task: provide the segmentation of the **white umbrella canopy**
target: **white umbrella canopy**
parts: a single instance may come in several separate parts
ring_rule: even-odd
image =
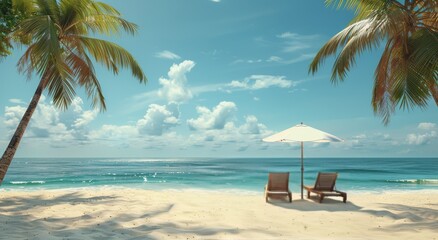
[[[328,133],[322,131],[303,124],[300,124],[296,125],[283,131],[270,136],[263,139],[263,141],[268,142],[340,142],[344,140]]]
[[[301,142],[301,199],[303,199],[303,175],[304,171],[303,156],[303,152],[304,142],[341,142],[344,140],[333,135],[311,127],[302,123],[270,136],[263,139],[263,141],[268,142]]]

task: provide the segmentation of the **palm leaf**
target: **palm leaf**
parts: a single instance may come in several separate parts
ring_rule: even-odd
[[[126,68],[130,68],[133,75],[142,82],[146,82],[146,78],[141,68],[131,54],[127,51],[118,45],[114,43],[107,41],[99,39],[81,36],[77,36],[78,39],[97,62],[103,63],[110,71],[111,69],[115,75],[119,72],[118,67]]]
[[[104,98],[102,90],[99,82],[96,76],[92,61],[88,57],[87,55],[80,56],[72,52],[66,57],[66,62],[70,65],[73,70],[73,74],[77,80],[80,86],[84,86],[86,90],[88,97],[93,98],[92,105],[94,107],[98,106],[102,110],[106,110],[105,98]]]
[[[76,85],[84,87],[87,93],[88,97],[92,98],[92,106],[105,110],[106,106],[102,90],[89,55],[94,58],[97,62],[102,63],[116,75],[121,67],[131,69],[132,74],[142,82],[146,82],[146,78],[140,66],[129,52],[118,45],[104,40],[88,37],[89,33],[104,34],[108,35],[118,33],[123,30],[131,34],[135,33],[137,29],[136,25],[127,21],[120,17],[120,13],[109,5],[91,0],[35,0],[26,2],[25,0],[15,0],[17,6],[33,14],[20,23],[15,34],[25,36],[32,36],[32,42],[18,62],[19,71],[27,73],[29,77],[34,72],[48,79],[46,87],[53,98],[54,104],[64,110],[74,100]]]
[[[72,72],[68,65],[61,61],[62,62],[57,62],[52,64],[48,69],[48,77],[49,79],[47,84],[47,88],[50,96],[52,96],[54,105],[59,108],[63,109],[67,109],[73,100],[75,96],[75,83],[73,79]]]

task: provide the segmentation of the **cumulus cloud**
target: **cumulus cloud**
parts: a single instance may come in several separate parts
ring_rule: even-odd
[[[418,128],[424,130],[432,130],[436,128],[436,124],[435,123],[423,122],[424,123],[419,123]]]
[[[419,129],[419,133],[412,133],[407,135],[406,138],[406,143],[410,145],[426,145],[432,142],[433,140],[438,139],[438,135],[436,129],[436,124],[434,123],[427,122],[423,122],[418,124],[417,129]]]
[[[178,105],[174,103],[167,105],[163,105],[151,104],[148,109],[143,119],[137,120],[137,126],[139,133],[144,134],[150,135],[161,136],[164,131],[179,124],[179,112]]]
[[[138,136],[138,130],[136,126],[130,125],[110,125],[104,124],[100,129],[91,131],[89,134],[90,139],[97,140],[101,139],[110,140],[132,139],[133,138]]]
[[[178,55],[170,51],[166,50],[160,52],[157,52],[155,55],[155,57],[165,59],[167,59],[174,60],[182,58]]]
[[[294,81],[285,79],[285,76],[262,75],[250,75],[252,76],[246,78],[242,81],[237,81],[235,80],[231,82],[228,86],[233,88],[237,88],[253,90],[257,90],[272,87],[289,88],[293,86],[294,86]]]
[[[239,121],[234,117],[234,113],[237,109],[236,105],[231,102],[221,102],[211,110],[204,107],[199,107],[197,112],[201,115],[196,119],[191,119],[186,122],[192,130],[194,130],[187,140],[187,145],[190,146],[201,147],[215,149],[226,147],[234,148],[235,151],[245,151],[250,148],[255,148],[259,150],[262,145],[266,150],[266,146],[261,141],[262,138],[273,133],[269,131],[266,126],[258,121],[257,117],[250,115],[246,117],[244,123],[240,125],[236,123]]]
[[[82,112],[78,118],[74,121],[74,125],[73,126],[77,128],[83,127],[87,125],[96,118],[97,114],[98,114],[98,110],[94,109],[95,110],[89,110]]]
[[[231,102],[225,101],[221,102],[211,110],[205,107],[199,106],[198,105],[197,110],[199,117],[195,119],[191,119],[187,120],[187,124],[191,130],[206,129],[223,129],[228,121],[232,118],[237,110],[235,103]]]
[[[424,145],[428,144],[433,140],[437,138],[438,136],[436,131],[433,131],[422,134],[408,134],[406,140],[409,145]]]
[[[5,114],[4,125],[8,128],[13,128],[17,127],[20,120],[26,110],[26,108],[21,106],[10,106],[12,107],[6,106],[5,109]]]
[[[73,101],[69,110],[64,112],[57,109],[52,102],[46,102],[45,96],[42,96],[27,128],[24,137],[27,138],[38,138],[42,139],[49,138],[51,139],[51,144],[59,147],[63,144],[70,140],[76,140],[79,142],[87,139],[86,135],[87,135],[86,127],[97,115],[97,111],[91,110],[84,111],[82,107],[83,101],[77,96]],[[13,134],[26,109],[25,107],[18,105],[14,106],[7,106],[5,109],[5,113],[4,124],[8,130],[9,135]],[[21,100],[14,101],[14,103],[22,103]]]
[[[186,74],[191,71],[191,70],[195,65],[194,61],[186,60],[178,64],[173,64],[170,69],[168,73],[168,79],[161,77],[159,80],[160,85],[162,86],[158,91],[158,96],[164,98],[169,102],[178,102],[178,103],[186,101],[193,97],[192,92],[186,86],[187,79]]]
[[[249,134],[257,134],[264,133],[267,129],[268,128],[264,125],[258,122],[258,120],[255,116],[251,115],[246,117],[245,122],[240,128],[240,130],[242,133]]]

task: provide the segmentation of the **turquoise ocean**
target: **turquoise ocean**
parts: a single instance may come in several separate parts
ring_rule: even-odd
[[[7,190],[17,189],[26,190],[49,189],[62,189],[105,186],[110,187],[126,187],[156,190],[175,189],[240,190],[262,192],[269,172],[290,172],[290,187],[292,192],[299,192],[300,180],[300,159],[296,158],[15,158],[1,187]],[[402,191],[419,190],[438,190],[438,158],[306,158],[304,162],[305,168],[304,181],[305,185],[312,185],[319,171],[339,173],[337,184],[338,190],[353,191],[379,191],[398,190]]]

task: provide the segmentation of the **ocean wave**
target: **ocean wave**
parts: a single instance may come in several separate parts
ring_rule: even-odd
[[[11,181],[10,184],[17,185],[22,185],[37,184],[44,184],[47,182],[43,181]]]
[[[130,163],[135,163],[154,162],[177,162],[190,161],[190,159],[168,158],[170,159],[106,159],[96,160],[99,162],[113,162]]]
[[[438,179],[401,179],[399,180],[386,180],[386,182],[394,183],[398,183],[415,184],[429,184],[433,185],[437,184],[438,186]]]
[[[337,172],[341,174],[346,173],[393,173],[395,172],[390,170],[374,169],[362,169],[344,168],[339,168],[335,169],[328,169],[323,171],[332,172]]]

